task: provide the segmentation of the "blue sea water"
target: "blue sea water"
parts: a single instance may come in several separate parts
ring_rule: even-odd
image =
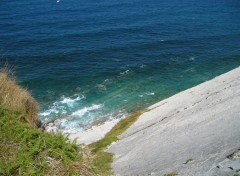
[[[41,110],[40,117],[45,122],[58,118],[58,125],[64,131],[80,130],[91,125],[96,120],[120,118],[133,111],[144,108],[185,89],[191,87],[232,69],[240,65],[240,0],[234,0],[151,0],[49,0],[30,1],[26,0],[16,1],[0,0],[0,53],[2,64],[6,61],[13,66],[21,85],[29,89],[40,104]]]

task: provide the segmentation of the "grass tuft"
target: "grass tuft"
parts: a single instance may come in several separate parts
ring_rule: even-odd
[[[170,173],[163,175],[165,176],[175,176],[179,175],[175,172]]]
[[[188,164],[194,161],[191,157],[189,160],[188,158],[184,164]]]

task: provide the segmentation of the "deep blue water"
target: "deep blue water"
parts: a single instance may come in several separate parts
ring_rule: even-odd
[[[2,64],[6,61],[13,66],[20,83],[31,91],[34,96],[40,103],[42,120],[46,121],[57,118],[61,118],[60,125],[67,130],[79,129],[90,124],[96,120],[104,118],[118,118],[132,111],[146,107],[187,88],[191,87],[232,69],[240,65],[240,0],[234,0],[151,0],[62,0],[49,0],[30,1],[26,0],[16,1],[0,0],[0,53]]]

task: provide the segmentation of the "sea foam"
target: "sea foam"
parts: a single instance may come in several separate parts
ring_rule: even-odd
[[[56,116],[60,114],[63,115],[69,113],[74,107],[78,105],[81,100],[85,99],[85,96],[76,94],[72,97],[68,97],[62,96],[59,101],[54,102],[53,104],[49,106],[47,110],[45,110],[39,114],[41,115],[39,116],[45,117],[45,119],[46,121],[54,116]]]
[[[79,116],[80,117],[84,115],[89,112],[96,110],[97,110],[103,107],[103,104],[93,104],[93,105],[88,107],[84,107],[84,108],[74,112],[70,115],[75,116]]]

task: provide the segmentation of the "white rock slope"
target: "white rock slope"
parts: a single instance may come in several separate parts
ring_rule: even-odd
[[[150,107],[151,111],[144,113],[133,126],[120,136],[120,140],[109,148],[109,152],[112,152],[116,155],[113,163],[113,169],[116,175],[163,175],[175,172],[181,176],[223,176],[232,175],[240,170],[240,76],[240,66],[238,68],[204,83],[173,96]]]

